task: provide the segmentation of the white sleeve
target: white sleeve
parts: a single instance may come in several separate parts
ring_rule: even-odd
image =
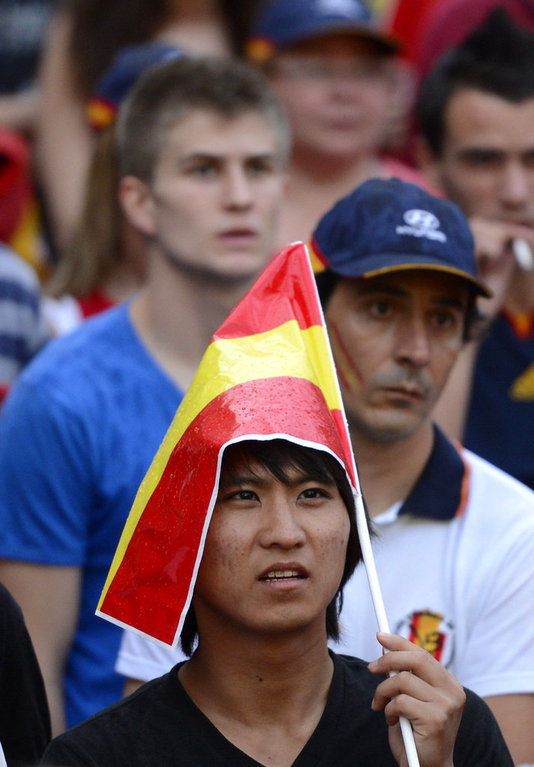
[[[155,643],[130,631],[125,631],[122,640],[115,667],[117,672],[129,678],[145,682],[168,672],[176,663],[188,659],[180,648],[173,649],[169,647],[165,647]]]

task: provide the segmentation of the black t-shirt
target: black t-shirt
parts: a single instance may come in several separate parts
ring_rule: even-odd
[[[24,622],[21,610],[5,587],[0,583],[0,741],[9,767],[26,767],[37,764],[50,738],[50,719],[43,681],[31,641]]]
[[[176,676],[179,664],[169,673],[146,684],[130,697],[112,706],[54,740],[45,753],[42,764],[48,767],[123,767],[236,767],[258,767],[258,763],[231,744],[211,723],[189,698]],[[370,707],[374,692],[380,678],[370,673],[364,661],[346,656],[337,656],[332,653],[334,661],[334,675],[325,710],[316,729],[294,762],[293,767],[395,767],[396,763],[389,749],[387,727],[383,712],[373,712]],[[513,767],[513,763],[492,714],[484,702],[469,691],[454,754],[454,767]]]

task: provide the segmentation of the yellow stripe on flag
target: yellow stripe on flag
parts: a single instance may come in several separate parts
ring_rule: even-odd
[[[337,385],[331,365],[327,338],[323,327],[316,325],[302,330],[296,320],[292,320],[267,332],[229,339],[219,339],[211,343],[202,360],[196,376],[166,434],[149,470],[140,486],[122,535],[104,587],[102,600],[119,567],[140,518],[151,496],[160,480],[173,450],[190,424],[213,399],[238,384],[254,380],[279,377],[305,378],[318,386],[322,391],[329,409],[341,410],[342,406]]]

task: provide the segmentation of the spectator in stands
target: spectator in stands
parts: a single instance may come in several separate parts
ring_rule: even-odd
[[[247,48],[249,59],[261,66],[288,111],[293,134],[293,149],[290,167],[289,199],[284,209],[280,235],[280,245],[299,239],[307,239],[320,216],[338,199],[367,178],[397,176],[423,184],[423,178],[413,169],[380,154],[390,127],[390,118],[406,95],[397,65],[398,42],[380,29],[363,0],[350,0],[340,3],[335,0],[272,0],[263,5],[253,25]]]
[[[467,347],[435,415],[453,437],[462,439],[466,445],[534,489],[534,446],[530,426],[534,417],[534,273],[531,254],[521,261],[521,249],[534,252],[534,87],[532,76],[534,65],[534,33],[517,25],[502,8],[491,14],[462,45],[445,54],[422,86],[418,107],[418,120],[422,137],[419,155],[426,175],[465,211],[474,233],[480,272],[492,287],[495,299],[481,306],[491,324],[477,342]]]

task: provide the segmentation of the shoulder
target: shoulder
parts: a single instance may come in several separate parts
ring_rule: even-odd
[[[178,665],[168,673],[145,684],[130,696],[108,707],[54,739],[49,746],[43,758],[42,765],[94,765],[101,764],[134,765],[164,763],[157,758],[165,747],[177,742],[176,727],[182,732],[189,730],[189,724],[184,720],[187,715],[187,702],[177,677]]]
[[[516,571],[526,567],[528,572],[534,573],[534,492],[517,480],[473,453],[465,449],[464,456],[469,472],[467,501],[462,516],[457,519],[467,558],[471,556],[469,549],[475,547],[479,552],[475,568],[487,565],[492,573],[497,574],[501,564],[504,569],[501,576],[506,572]]]
[[[394,158],[388,156],[382,158],[381,163],[384,174],[389,177],[395,177],[408,182],[414,183],[428,191],[439,196],[439,192],[430,186],[427,180],[421,172],[415,168],[404,163]]]
[[[37,275],[34,269],[11,249],[0,243],[0,282],[4,288],[9,284],[22,288],[28,291],[39,292],[39,283]]]
[[[127,631],[123,634],[121,645],[116,664],[116,670],[126,677],[142,681],[147,681],[164,674],[178,662],[187,659],[179,647],[173,648],[164,645],[160,645],[142,636],[131,631]]]
[[[518,480],[474,453],[466,449],[463,453],[463,457],[469,469],[469,502],[473,505],[480,506],[484,513],[486,520],[493,514],[503,517],[509,522],[515,517],[523,516],[534,523],[534,491],[529,488]],[[505,509],[507,514],[502,514]]]
[[[121,306],[83,323],[73,331],[49,342],[20,375],[13,390],[46,391],[46,398],[69,401],[77,398],[81,385],[85,391],[100,382],[107,368],[126,367],[129,359],[129,352],[136,343],[136,337],[127,315],[126,308]]]

